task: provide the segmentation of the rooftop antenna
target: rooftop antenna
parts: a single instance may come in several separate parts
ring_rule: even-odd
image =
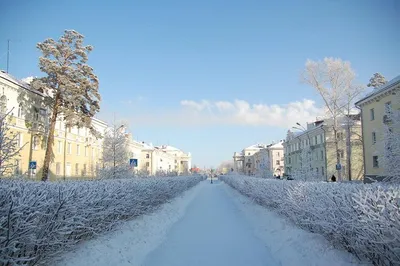
[[[9,73],[9,67],[10,51],[10,42],[12,41],[11,39],[7,39],[7,63],[6,72]],[[15,41],[19,42],[21,40],[12,40]]]
[[[7,63],[6,72],[9,73],[9,63],[10,47],[10,39],[8,39],[7,42]]]

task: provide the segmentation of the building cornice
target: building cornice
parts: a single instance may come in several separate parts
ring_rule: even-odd
[[[393,94],[398,94],[396,93],[400,92],[400,80],[398,81],[393,83],[388,86],[381,89],[375,93],[372,94],[366,97],[355,103],[356,106],[361,107],[370,104],[374,102],[378,102],[383,98],[387,96]]]

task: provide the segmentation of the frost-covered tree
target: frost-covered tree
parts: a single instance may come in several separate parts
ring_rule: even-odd
[[[312,160],[313,162],[312,151],[310,145],[306,145],[308,146],[303,147],[301,151],[300,158],[300,167],[294,170],[293,173],[294,179],[298,180],[307,181],[314,181],[321,180],[321,178],[312,167]]]
[[[93,50],[93,46],[83,46],[84,36],[74,30],[66,30],[63,36],[57,41],[50,38],[41,43],[37,43],[37,48],[41,51],[42,55],[39,60],[40,70],[46,74],[44,77],[35,79],[31,82],[32,88],[41,92],[45,95],[44,101],[51,114],[49,124],[46,151],[43,166],[42,180],[46,181],[48,177],[50,161],[53,155],[54,132],[57,119],[60,115],[68,127],[76,126],[88,128],[93,135],[97,137],[99,134],[92,125],[92,119],[99,110],[100,95],[98,91],[99,83],[98,79],[93,70],[87,63],[88,59],[88,53]]]
[[[261,155],[261,156],[259,164],[257,168],[257,176],[261,177],[262,178],[272,178],[273,176],[273,172],[271,169],[271,164],[269,159],[268,152],[265,148],[260,151]]]
[[[383,145],[383,154],[379,158],[379,162],[384,170],[383,175],[385,178],[384,180],[388,182],[400,183],[400,127],[400,110],[393,110],[387,114],[387,123],[384,124]]]
[[[129,173],[130,166],[129,165],[129,139],[125,131],[124,125],[118,125],[114,124],[112,127],[106,130],[103,141],[103,151],[102,156],[103,168],[101,171],[101,178],[119,178],[126,177]]]
[[[336,163],[339,164],[341,163],[339,148],[339,141],[337,132],[339,131],[341,126],[339,118],[343,116],[349,116],[351,109],[354,105],[356,98],[360,95],[363,90],[362,86],[356,84],[355,79],[356,75],[349,62],[334,58],[325,58],[321,61],[306,60],[305,69],[302,76],[303,81],[316,89],[324,102],[328,117],[332,119],[333,123],[331,125],[333,133],[333,141],[335,146],[336,156]],[[342,181],[341,171],[338,171],[338,180]],[[347,154],[349,155],[351,146],[352,145],[348,145]],[[351,123],[347,123],[347,127],[351,127]]]
[[[386,84],[387,81],[383,75],[379,73],[375,73],[370,79],[368,84],[367,87],[377,88],[378,87],[382,85]]]
[[[7,113],[3,114],[0,113],[0,176],[2,176],[6,173],[10,173],[16,166],[15,160],[20,156],[19,152],[23,149],[24,145],[21,145],[18,140],[19,140],[19,133],[13,132],[10,128],[8,124],[9,115],[12,110]]]

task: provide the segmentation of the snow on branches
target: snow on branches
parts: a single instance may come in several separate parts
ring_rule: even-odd
[[[272,209],[287,217],[299,227],[324,236],[335,245],[344,248],[359,257],[368,259],[375,265],[400,265],[400,205],[400,189],[398,185],[389,185],[384,183],[368,184],[315,182],[272,180],[261,179],[247,176],[228,175],[222,177],[223,181],[241,193],[251,198],[259,204]]]
[[[123,178],[132,175],[132,170],[129,165],[129,138],[125,131],[124,125],[118,125],[114,124],[113,127],[109,128],[106,130],[103,141],[103,151],[102,155],[103,169],[100,170],[100,178]]]
[[[154,210],[157,206],[169,200],[195,185],[203,178],[199,176],[192,176],[188,177],[173,177],[138,179],[127,179],[84,181],[52,182],[48,183],[6,179],[0,180],[0,265],[54,265],[54,259],[80,242],[94,237],[99,234],[113,229],[118,224],[123,221]]]
[[[384,124],[383,145],[383,149],[382,156],[379,157],[379,162],[384,170],[383,174],[384,178],[384,181],[391,182],[400,183],[400,126],[400,110],[392,110],[387,113],[386,123]]]
[[[318,175],[312,168],[312,160],[313,162],[312,154],[312,150],[310,146],[309,145],[307,146],[302,148],[300,156],[300,167],[293,170],[293,174],[294,179],[298,180],[307,181],[321,181],[321,176]]]
[[[9,122],[11,110],[7,113],[3,114],[0,113],[0,176],[7,174],[12,174],[15,167],[17,167],[15,160],[20,156],[19,153],[24,146],[22,143],[19,143],[19,134],[12,131],[9,126]]]

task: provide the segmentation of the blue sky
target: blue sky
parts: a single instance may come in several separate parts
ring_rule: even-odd
[[[110,120],[115,112],[117,118],[129,121],[130,128],[135,138],[155,144],[169,144],[192,153],[193,163],[199,166],[217,166],[221,161],[232,159],[233,152],[255,143],[266,143],[285,138],[286,131],[297,121],[304,123],[312,118],[321,105],[320,99],[312,88],[300,83],[300,74],[307,59],[321,60],[325,57],[337,57],[351,62],[360,83],[367,83],[374,72],[381,72],[388,80],[400,74],[400,2],[396,0],[371,0],[239,1],[206,0],[200,1],[173,0],[169,1],[85,1],[16,0],[0,2],[0,69],[6,69],[7,39],[11,39],[10,73],[19,78],[41,75],[38,66],[39,53],[34,45],[50,37],[58,40],[65,29],[74,29],[86,36],[85,42],[94,46],[94,50],[89,57],[89,63],[94,69],[100,80],[102,99],[100,118]]]

